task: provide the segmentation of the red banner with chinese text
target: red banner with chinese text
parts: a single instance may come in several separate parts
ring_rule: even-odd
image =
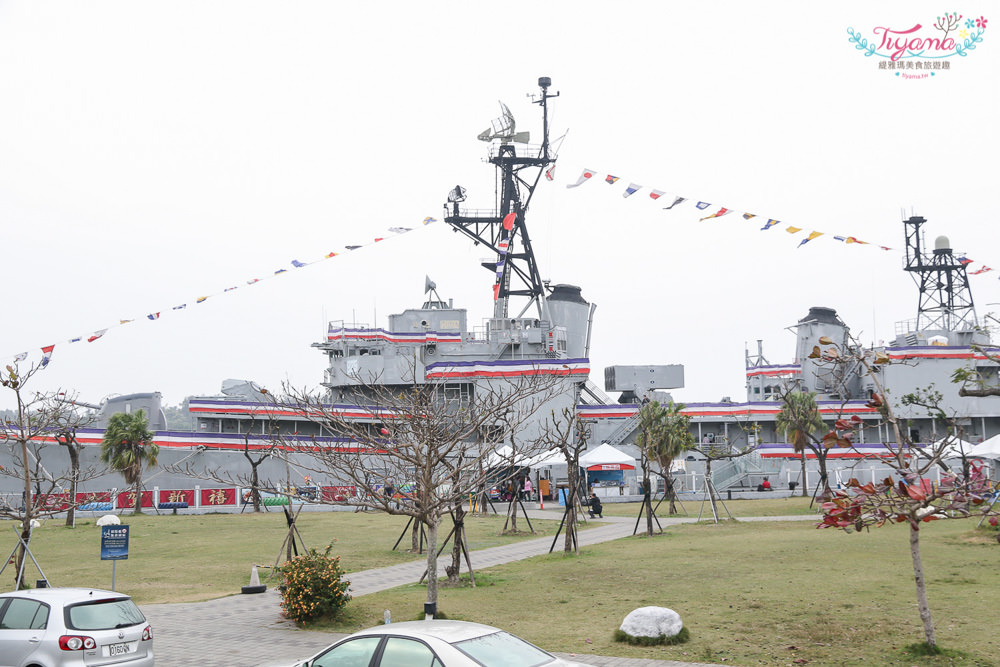
[[[236,489],[232,488],[218,488],[214,489],[201,489],[201,505],[205,506],[236,505]]]
[[[135,504],[135,495],[134,491],[124,491],[118,493],[116,500],[116,507],[120,509],[126,509],[133,508]],[[141,507],[146,508],[151,508],[154,506],[153,499],[153,491],[141,491]]]

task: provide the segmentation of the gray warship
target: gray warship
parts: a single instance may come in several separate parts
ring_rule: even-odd
[[[552,408],[573,406],[590,431],[586,478],[594,491],[611,500],[637,498],[640,492],[636,471],[642,455],[635,444],[639,408],[647,400],[671,402],[670,390],[684,387],[683,365],[614,366],[604,369],[604,388],[591,381],[589,356],[596,305],[587,301],[581,287],[543,280],[526,221],[534,191],[558,159],[549,139],[550,78],[542,77],[532,102],[541,109],[541,143],[531,144],[529,132],[518,131],[512,113],[502,104],[502,116],[477,137],[486,144],[488,161],[497,171],[497,187],[491,208],[467,208],[468,193],[461,185],[451,188],[444,206],[444,222],[492,254],[482,265],[493,277],[491,316],[479,325],[471,326],[468,311],[441,297],[433,280],[426,279],[422,305],[390,316],[385,327],[341,320],[330,322],[324,339],[312,345],[327,359],[322,382],[330,407],[353,419],[370,421],[364,377],[394,388],[434,381],[456,396],[471,396],[484,385],[529,373],[561,375],[566,380],[551,401]],[[872,479],[880,474],[880,457],[895,438],[867,403],[875,387],[861,372],[836,385],[808,355],[822,336],[847,344],[851,331],[832,308],[815,306],[793,326],[798,336],[790,364],[770,364],[761,345],[746,354],[746,401],[686,402],[693,437],[700,445],[751,450],[746,456],[713,466],[712,480],[717,491],[751,491],[767,476],[776,494],[816,482],[816,465],[809,463],[803,480],[800,458],[774,426],[782,393],[792,388],[816,392],[824,418],[856,415],[869,424],[856,446],[831,455],[831,484],[847,475]],[[98,414],[96,427],[78,432],[86,461],[97,461],[104,422],[114,412],[144,409],[150,416],[164,469],[147,472],[144,506],[180,503],[193,510],[230,511],[241,507],[248,490],[177,473],[177,466],[236,471],[247,468],[245,455],[272,449],[275,424],[283,439],[337,447],[346,441],[293,410],[275,411],[260,387],[247,380],[226,380],[220,395],[192,398],[188,406],[195,428],[182,431],[167,428],[158,393],[119,396],[93,408]],[[930,253],[925,248],[922,217],[905,220],[908,270],[919,288],[917,318],[898,325],[893,343],[877,348],[895,362],[881,370],[891,400],[931,384],[943,393],[946,411],[956,417],[968,442],[974,443],[1000,433],[1000,397],[962,398],[949,378],[957,368],[973,366],[988,383],[997,381],[997,365],[976,349],[996,350],[976,317],[964,261],[953,253],[947,239],[939,237]],[[300,489],[300,499],[349,500],[353,490],[338,479],[313,479],[293,455],[265,460],[261,477],[284,482],[274,495]],[[95,510],[131,507],[123,479],[111,472],[80,489],[79,500]],[[691,452],[673,468],[679,491],[699,493],[707,488],[701,455]],[[945,435],[933,420],[901,405],[897,413],[909,419],[910,437],[915,443],[930,443]],[[542,470],[549,495],[565,482],[565,464],[551,463]],[[54,450],[50,467],[59,467],[62,453]]]

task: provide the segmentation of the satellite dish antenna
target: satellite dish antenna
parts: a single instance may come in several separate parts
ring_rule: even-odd
[[[516,123],[514,118],[508,107],[503,102],[499,102],[502,113],[501,117],[492,121],[492,128],[489,128],[480,133],[477,138],[481,141],[490,141],[498,139],[505,144],[513,142],[518,143],[528,143],[530,136],[530,132],[516,132]]]

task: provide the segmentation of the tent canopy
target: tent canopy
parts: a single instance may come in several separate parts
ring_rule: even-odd
[[[603,443],[596,448],[587,452],[580,457],[580,465],[588,470],[635,470],[635,458],[607,444]]]
[[[942,459],[955,458],[959,458],[963,455],[970,456],[975,444],[956,437],[946,437],[935,441],[932,445],[934,450],[939,449],[946,440],[948,444],[944,447]]]
[[[975,457],[983,458],[1000,459],[1000,435],[996,435],[973,447],[968,455]]]

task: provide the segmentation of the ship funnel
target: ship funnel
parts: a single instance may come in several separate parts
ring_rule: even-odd
[[[567,355],[571,358],[582,358],[587,356],[590,309],[590,305],[582,296],[580,287],[572,285],[560,284],[552,287],[552,291],[547,300],[553,324],[565,327],[567,334]]]
[[[827,337],[843,348],[849,345],[849,328],[839,317],[835,309],[824,307],[811,307],[807,315],[798,321],[797,328],[796,360],[801,366],[801,385],[803,390],[817,392],[822,399],[829,400],[832,396],[852,391],[854,387],[845,387],[835,371],[827,365],[817,365],[816,360],[808,358],[816,346],[824,350],[827,346],[820,344],[820,338]]]

